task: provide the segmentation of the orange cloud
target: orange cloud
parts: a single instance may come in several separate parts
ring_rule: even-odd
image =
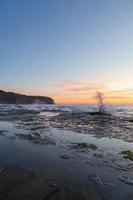
[[[94,103],[96,102],[95,97],[95,93],[96,91],[100,91],[104,93],[105,101],[107,101],[109,103],[129,103],[129,104],[133,103],[133,84],[132,80],[121,80],[123,79],[119,80],[109,81],[104,82],[94,83],[87,81],[89,82],[83,82],[65,81],[61,83],[57,84],[55,84],[51,87],[54,87],[56,91],[56,87],[57,88],[57,92],[55,92],[53,96],[54,96],[56,102],[59,103],[64,103],[71,104],[75,103],[78,104]]]

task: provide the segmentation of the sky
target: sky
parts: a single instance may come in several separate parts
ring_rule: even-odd
[[[77,104],[95,103],[95,95],[96,91],[102,92],[107,103],[114,104],[119,103],[123,104],[128,103],[133,103],[133,0],[11,0],[0,0],[0,89],[7,91],[11,91],[29,95],[42,95],[52,97],[56,103]]]

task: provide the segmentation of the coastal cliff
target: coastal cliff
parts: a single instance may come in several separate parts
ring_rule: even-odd
[[[37,103],[42,104],[54,104],[54,100],[52,98],[43,96],[29,96],[15,93],[11,92],[6,92],[2,90],[0,90],[0,104],[37,104],[35,103],[39,104]]]

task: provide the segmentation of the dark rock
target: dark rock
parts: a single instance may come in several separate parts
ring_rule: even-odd
[[[123,157],[132,161],[133,161],[133,152],[128,150],[126,151],[122,151],[121,153],[125,155]]]
[[[68,161],[69,157],[70,156],[65,155],[61,155],[60,158],[65,159],[67,159]]]
[[[2,90],[0,90],[0,104],[32,104],[36,103],[43,104],[54,104],[54,100],[52,98],[43,96],[29,96],[15,93],[11,92],[6,92]]]
[[[80,143],[71,143],[70,147],[75,148],[75,149],[78,148],[88,148],[94,150],[98,149],[96,148],[98,147],[94,144]]]
[[[0,130],[0,136],[5,136],[4,130]]]
[[[109,113],[105,113],[107,112],[103,113],[105,112],[90,112],[87,114],[92,115],[112,115]]]

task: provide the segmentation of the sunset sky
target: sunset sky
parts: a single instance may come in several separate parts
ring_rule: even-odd
[[[53,97],[56,103],[78,104],[91,103],[95,103],[95,92],[99,91],[104,93],[104,98],[107,103],[133,103],[133,0],[0,0],[0,89],[31,95],[41,95]]]

